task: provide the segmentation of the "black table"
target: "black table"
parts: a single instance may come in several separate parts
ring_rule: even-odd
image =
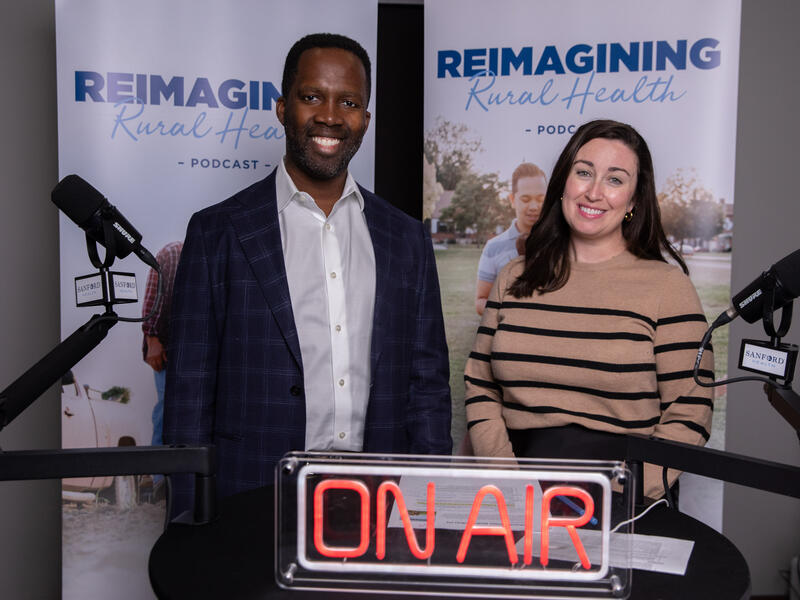
[[[280,590],[275,582],[274,569],[274,487],[268,486],[221,500],[219,519],[207,525],[197,526],[170,524],[152,549],[149,562],[149,575],[155,594],[161,599],[220,599],[347,600],[372,597],[387,600],[414,598],[408,595],[364,594]],[[654,508],[636,522],[636,532],[692,540],[696,542],[684,577],[634,569],[631,598],[650,600],[676,598],[683,600],[732,599],[750,598],[750,579],[748,567],[742,555],[732,543],[713,529],[693,518],[660,505]]]

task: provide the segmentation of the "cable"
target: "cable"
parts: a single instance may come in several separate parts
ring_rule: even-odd
[[[668,503],[666,499],[662,498],[652,504],[639,514],[630,519],[621,522],[616,526],[610,530],[610,533],[615,533],[618,529],[624,525],[631,523],[637,520],[643,516],[653,508],[658,505],[662,503]]]
[[[107,313],[94,320],[93,323],[108,320],[126,322],[144,322],[150,320],[154,315],[159,307],[160,302],[162,298],[163,286],[163,279],[161,275],[161,268],[156,269],[157,277],[157,288],[156,297],[151,310],[147,315],[140,318],[121,317],[112,312]]]
[[[665,495],[664,498],[666,500],[667,504],[670,509],[674,509],[675,505],[671,489],[668,483],[668,469],[665,465],[662,469],[662,481]]]
[[[142,322],[150,320],[158,310],[160,302],[162,298],[163,286],[163,280],[160,265],[159,268],[155,270],[157,274],[157,288],[156,297],[151,310],[146,316],[139,318],[131,318],[119,317],[117,320],[127,322]]]
[[[727,313],[722,313],[712,324],[706,332],[701,342],[695,362],[693,372],[694,381],[699,385],[703,387],[716,387],[731,383],[747,381],[756,381],[768,384],[774,387],[781,387],[774,381],[765,377],[753,376],[747,376],[731,378],[719,381],[715,381],[708,383],[701,381],[698,376],[698,371],[705,348],[711,337],[712,333],[715,329],[731,320],[727,317]]]

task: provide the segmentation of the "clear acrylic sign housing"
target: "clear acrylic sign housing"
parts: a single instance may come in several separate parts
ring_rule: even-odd
[[[631,591],[630,536],[610,533],[616,524],[632,518],[632,475],[621,461],[511,460],[468,457],[388,456],[361,454],[291,453],[281,460],[277,471],[276,502],[276,579],[283,588],[507,598],[626,598]],[[632,525],[625,525],[618,533],[632,533]]]

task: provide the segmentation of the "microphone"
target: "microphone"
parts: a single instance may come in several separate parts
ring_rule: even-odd
[[[739,293],[733,296],[731,306],[715,320],[714,326],[724,325],[739,316],[749,323],[753,323],[763,317],[765,306],[774,290],[774,299],[771,306],[766,307],[769,313],[784,306],[800,295],[800,248],[777,262],[755,279]]]
[[[114,238],[114,251],[116,257],[121,259],[133,252],[144,262],[159,272],[159,264],[153,255],[141,245],[142,236],[114,206],[94,187],[77,175],[72,174],[65,177],[56,185],[51,194],[52,201],[62,212],[86,232],[89,237],[105,247],[104,221],[111,222]]]

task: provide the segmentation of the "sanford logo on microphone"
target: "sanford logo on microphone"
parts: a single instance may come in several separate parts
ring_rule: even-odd
[[[785,383],[790,383],[793,376],[795,363],[798,351],[798,346],[791,344],[783,344],[771,345],[767,342],[763,341],[744,339],[742,343],[739,360],[739,368],[753,372],[786,380]]]
[[[138,301],[138,295],[135,274],[131,273],[102,271],[102,272],[75,278],[75,288],[76,306],[80,307],[101,306],[107,306],[124,303],[133,303]],[[130,235],[122,229],[121,233],[126,236]],[[115,222],[114,227],[120,229]]]

